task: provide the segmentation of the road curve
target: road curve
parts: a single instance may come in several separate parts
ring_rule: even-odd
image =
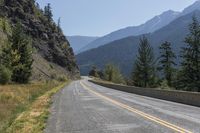
[[[84,80],[72,82],[69,86],[67,86],[61,91],[54,96],[53,100],[53,104],[51,108],[51,115],[48,121],[45,133],[172,133],[176,132],[181,133],[200,133],[200,108],[182,104],[137,95],[119,91],[100,86],[89,82],[85,78]]]

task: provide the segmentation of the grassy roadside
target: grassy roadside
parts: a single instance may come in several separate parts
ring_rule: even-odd
[[[0,132],[9,133],[38,133],[42,132],[45,126],[46,119],[48,118],[50,104],[51,102],[51,96],[65,86],[68,82],[62,83],[64,82],[50,81],[52,82],[35,83],[24,85],[12,85],[0,86]]]

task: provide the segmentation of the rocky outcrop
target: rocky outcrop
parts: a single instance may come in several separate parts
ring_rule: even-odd
[[[53,65],[59,67],[54,67],[54,69],[60,69],[60,67],[64,68],[65,71],[66,69],[66,75],[67,75],[74,78],[79,77],[79,71],[75,58],[73,51],[68,41],[62,32],[56,25],[54,22],[49,22],[45,16],[43,15],[42,10],[38,9],[35,5],[35,1],[33,0],[1,0],[0,16],[2,17],[6,17],[12,22],[10,23],[14,26],[19,20],[21,22],[25,33],[31,37],[33,41],[33,46],[36,50],[35,49],[37,55],[38,53],[42,59],[43,58],[48,62]],[[37,63],[41,63],[43,62],[39,62]]]

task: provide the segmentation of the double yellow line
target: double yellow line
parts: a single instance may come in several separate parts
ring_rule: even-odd
[[[94,91],[88,86],[80,81],[80,83],[83,87],[84,88],[90,92],[96,95],[101,98],[110,102],[113,104],[118,105],[116,106],[122,107],[122,108],[134,113],[139,115],[147,119],[157,123],[164,126],[169,128],[175,131],[175,132],[184,133],[192,133],[192,132],[182,128],[170,123],[160,119],[156,117],[143,112],[136,109],[125,104],[119,102],[103,95],[95,91]]]

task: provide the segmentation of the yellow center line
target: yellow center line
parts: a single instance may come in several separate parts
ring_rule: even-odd
[[[137,114],[145,118],[155,122],[159,124],[169,128],[177,132],[182,133],[192,133],[192,132],[177,126],[166,121],[160,119],[156,117],[143,112],[136,109],[127,105],[114,100],[101,94],[96,92],[97,91],[94,91],[88,86],[84,83],[83,84],[80,80],[80,83],[83,87],[84,88],[90,92],[96,95],[101,98],[106,100],[112,103],[129,111]]]

